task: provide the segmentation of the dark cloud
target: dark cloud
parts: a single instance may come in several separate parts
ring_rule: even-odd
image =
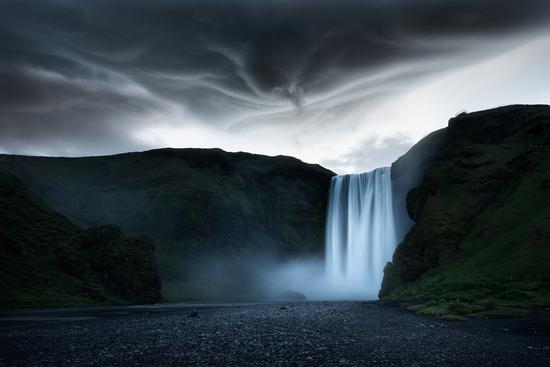
[[[398,88],[409,80],[444,68],[455,62],[492,55],[494,43],[522,36],[523,41],[550,21],[550,2],[546,0],[501,1],[458,0],[339,0],[212,0],[192,1],[20,0],[0,1],[0,148],[9,151],[25,151],[26,147],[48,146],[54,140],[58,145],[81,146],[83,153],[96,153],[94,146],[101,146],[100,151],[119,151],[136,145],[128,131],[141,127],[149,114],[161,113],[169,105],[181,106],[185,114],[179,118],[183,126],[191,119],[234,131],[293,119],[298,108],[301,121],[309,121],[328,113],[344,113],[353,105]],[[419,65],[400,71],[399,67]]]

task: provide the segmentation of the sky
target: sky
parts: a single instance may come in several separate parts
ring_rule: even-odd
[[[550,104],[550,0],[533,0],[182,0],[178,1],[114,0],[0,0],[0,153],[66,156],[100,155],[167,147],[201,147],[275,155],[290,155],[311,163],[318,163],[338,173],[362,172],[390,164],[428,133],[447,125],[448,119],[461,111],[473,111],[517,103]]]

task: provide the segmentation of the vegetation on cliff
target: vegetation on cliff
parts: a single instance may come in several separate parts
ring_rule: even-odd
[[[118,225],[127,233],[133,234],[143,232],[152,236],[157,244],[156,257],[166,300],[188,299],[255,297],[253,267],[261,267],[264,260],[307,255],[322,254],[324,243],[324,222],[328,189],[333,173],[317,165],[306,164],[295,158],[282,156],[273,157],[244,153],[230,153],[217,149],[160,149],[139,153],[130,153],[111,156],[78,158],[58,158],[0,155],[0,159],[38,195],[53,208],[83,228],[113,223]]]
[[[104,226],[83,230],[55,211],[25,187],[21,181],[1,166],[0,174],[0,307],[14,307],[141,303],[152,303],[160,300],[160,283],[154,259],[154,245],[151,239],[144,236],[132,237],[124,236],[117,226]]]
[[[470,314],[487,315],[522,314],[525,307],[550,305],[550,181],[550,106],[509,106],[492,110],[460,115],[450,120],[445,133],[445,142],[426,171],[420,185],[408,193],[407,206],[410,217],[416,222],[397,249],[392,262],[386,267],[383,285],[380,294],[382,299],[411,303],[410,308],[420,312],[440,315],[451,319]]]

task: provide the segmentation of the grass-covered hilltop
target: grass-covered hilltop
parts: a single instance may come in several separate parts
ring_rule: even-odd
[[[160,280],[157,273],[152,240],[146,236],[127,237],[115,226],[103,226],[83,230],[49,207],[44,201],[28,190],[22,182],[2,166],[0,172],[0,307],[84,305],[102,304],[151,303],[160,300]]]
[[[550,106],[535,105],[531,106],[510,106],[481,112],[461,114],[449,121],[449,126],[440,133],[441,138],[419,185],[408,193],[406,200],[408,212],[415,223],[395,252],[392,263],[386,267],[384,281],[380,295],[382,299],[410,303],[409,307],[422,313],[434,314],[448,318],[459,318],[463,315],[474,314],[511,315],[524,313],[526,308],[550,305]]]
[[[230,153],[217,149],[161,149],[145,152],[96,157],[74,158],[60,158],[0,155],[0,166],[18,178],[30,190],[51,207],[82,228],[114,224],[130,235],[145,233],[153,238],[156,246],[156,256],[164,300],[251,298],[259,297],[254,273],[264,260],[280,259],[305,255],[322,255],[324,242],[324,221],[328,188],[333,173],[317,165],[306,164],[294,158],[282,156],[273,157],[244,153]],[[10,225],[2,224],[3,232],[16,230]],[[40,274],[30,272],[29,279]],[[30,223],[28,232],[35,228]]]

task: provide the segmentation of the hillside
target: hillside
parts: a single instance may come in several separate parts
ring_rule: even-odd
[[[166,299],[255,297],[250,265],[293,256],[322,254],[324,243],[324,221],[328,188],[333,173],[317,165],[306,164],[294,158],[281,156],[271,157],[246,153],[228,153],[218,149],[161,149],[140,153],[130,153],[112,156],[77,158],[55,158],[0,155],[0,160],[51,207],[84,228],[108,224],[116,224],[129,234],[144,232],[152,236],[157,244],[157,261]]]
[[[0,295],[0,307],[85,305],[102,304],[151,303],[160,300],[160,284],[154,261],[154,245],[148,237],[126,237],[117,226],[98,227],[82,230],[60,214],[54,211],[38,197],[28,190],[20,180],[0,166]]]
[[[460,115],[450,120],[444,139],[418,186],[407,194],[407,210],[415,223],[395,252],[392,263],[387,266],[380,296],[385,300],[417,303],[410,306],[414,310],[452,318],[465,314],[522,314],[524,307],[550,305],[550,181],[550,106],[509,106],[492,110]]]

